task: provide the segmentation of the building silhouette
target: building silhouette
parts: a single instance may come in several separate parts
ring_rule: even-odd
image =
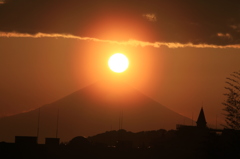
[[[188,136],[190,138],[199,138],[199,140],[202,136],[206,136],[210,134],[209,133],[213,132],[214,133],[217,131],[212,129],[211,129],[207,127],[207,124],[205,116],[203,107],[202,107],[199,114],[198,118],[196,122],[196,125],[183,125],[177,124],[176,127],[179,136]]]
[[[200,113],[198,117],[198,119],[196,123],[197,123],[197,127],[200,128],[206,128],[207,126],[206,118],[205,117],[203,107],[202,107],[200,111]]]

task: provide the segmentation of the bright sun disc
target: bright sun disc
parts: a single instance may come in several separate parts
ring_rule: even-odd
[[[128,68],[129,63],[128,58],[124,55],[120,53],[117,53],[113,55],[109,58],[108,63],[108,65],[112,71],[117,72],[115,73],[120,73],[124,71]]]

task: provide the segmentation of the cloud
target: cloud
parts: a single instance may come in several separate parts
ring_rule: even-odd
[[[147,13],[149,14],[143,14],[143,18],[144,17],[148,20],[152,22],[158,21],[157,20],[157,19],[156,15],[152,13]]]
[[[22,33],[16,33],[12,32],[8,33],[4,32],[0,32],[0,37],[6,37],[25,38],[64,38],[82,40],[86,40],[91,41],[108,43],[122,45],[126,45],[137,46],[146,47],[148,46],[158,48],[162,46],[165,46],[169,48],[181,48],[185,47],[202,48],[240,48],[240,44],[238,45],[229,45],[221,46],[217,45],[201,44],[195,44],[189,43],[185,44],[177,43],[156,42],[147,42],[135,40],[122,41],[104,40],[95,38],[87,37],[82,37],[66,34],[52,34],[38,33],[34,35],[30,34]]]
[[[130,0],[126,1],[112,0],[90,0],[86,1],[80,0],[7,0],[2,4],[0,4],[0,31],[8,33],[11,32],[33,35],[40,35],[37,33],[43,33],[47,35],[54,34],[70,35],[78,37],[87,37],[95,39],[110,41],[128,41],[133,38],[136,41],[145,41],[152,45],[160,45],[177,44],[178,47],[183,46],[202,46],[213,47],[211,46],[221,47],[238,46],[240,43],[240,18],[239,14],[240,6],[238,0],[227,1],[217,1],[213,0],[205,1],[194,1],[188,0],[184,1],[172,0],[167,1],[161,0],[150,0],[146,1]]]
[[[228,33],[224,34],[222,33],[218,33],[217,36],[224,38],[231,38],[232,36]]]

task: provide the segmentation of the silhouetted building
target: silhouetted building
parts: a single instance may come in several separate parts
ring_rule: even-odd
[[[176,125],[176,129],[178,130],[178,135],[182,136],[186,136],[196,138],[198,138],[202,136],[205,136],[211,132],[215,133],[216,132],[211,130],[213,129],[209,129],[206,124],[207,124],[206,119],[205,117],[203,108],[201,108],[198,118],[197,122],[196,123],[197,125],[196,126],[184,125]]]
[[[198,118],[198,119],[196,123],[197,123],[197,127],[202,128],[206,128],[207,127],[206,123],[207,124],[204,113],[203,109],[202,107]]]
[[[52,146],[58,146],[60,142],[60,138],[45,138],[45,145]]]
[[[37,137],[29,136],[15,136],[15,142],[16,144],[27,145],[36,145],[37,143]]]

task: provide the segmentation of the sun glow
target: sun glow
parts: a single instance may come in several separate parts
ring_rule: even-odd
[[[109,58],[108,63],[109,68],[113,71],[117,73],[120,73],[124,71],[128,68],[129,63],[128,58],[124,55],[120,53],[117,53],[113,55]]]

